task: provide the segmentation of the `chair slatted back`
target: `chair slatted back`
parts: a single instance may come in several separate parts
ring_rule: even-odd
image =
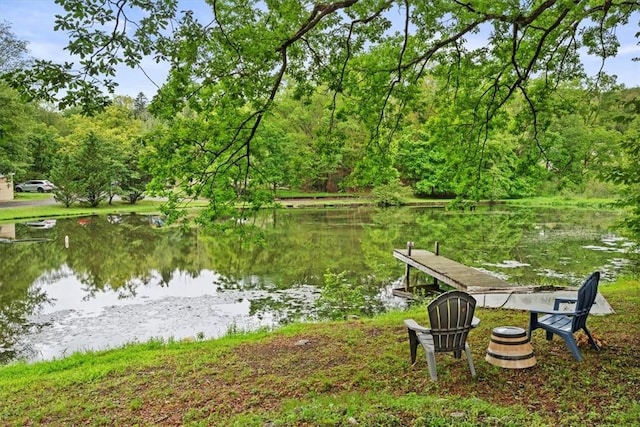
[[[574,332],[585,327],[587,318],[588,315],[597,295],[598,287],[600,276],[600,272],[595,272],[589,276],[579,289],[575,309],[575,316],[573,316],[572,331]]]
[[[441,295],[428,305],[428,311],[435,350],[437,352],[447,352],[464,350],[465,343],[472,323],[476,304],[476,300],[470,295],[464,292],[458,291],[450,291]]]

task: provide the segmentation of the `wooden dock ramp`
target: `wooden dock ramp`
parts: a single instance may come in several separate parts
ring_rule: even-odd
[[[415,297],[414,291],[419,290],[440,291],[438,281],[469,293],[476,298],[479,307],[516,309],[521,310],[528,310],[535,309],[544,310],[552,307],[556,298],[566,298],[575,297],[578,288],[558,288],[546,286],[514,286],[505,281],[491,275],[464,265],[437,254],[439,245],[436,243],[436,253],[423,250],[412,250],[412,246],[405,249],[395,249],[392,255],[406,264],[406,269],[404,281],[405,289],[393,289],[393,295],[410,299]],[[410,272],[413,267],[434,278],[434,285],[409,286]],[[591,310],[591,314],[608,314],[616,312],[599,292],[596,297],[596,302]]]
[[[463,291],[482,289],[501,289],[512,288],[513,286],[507,282],[491,275],[467,266],[432,252],[424,250],[409,249],[394,249],[393,256],[406,264],[405,285],[404,289],[394,290],[394,293],[400,296],[404,296],[414,290],[409,285],[409,277],[411,268],[415,268],[435,279],[434,286],[430,287],[437,289],[439,281]]]

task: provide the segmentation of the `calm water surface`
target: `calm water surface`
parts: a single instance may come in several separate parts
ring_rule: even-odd
[[[0,225],[0,364],[23,358],[31,361],[63,357],[76,351],[101,349],[153,338],[174,339],[219,337],[230,330],[246,330],[275,326],[302,318],[318,318],[314,304],[326,272],[345,272],[352,283],[363,286],[370,298],[369,313],[404,304],[391,296],[390,288],[400,284],[404,266],[392,257],[392,249],[405,247],[408,240],[414,241],[416,248],[432,249],[435,241],[440,242],[440,254],[499,276],[515,284],[577,285],[590,271],[601,270],[606,282],[630,266],[628,251],[632,244],[615,233],[616,213],[574,209],[521,209],[500,207],[469,212],[449,212],[442,209],[416,208],[381,210],[370,208],[307,210],[284,210],[263,213],[259,218],[221,234],[198,228],[187,230],[155,226],[153,218],[139,215],[78,218],[44,222]]]

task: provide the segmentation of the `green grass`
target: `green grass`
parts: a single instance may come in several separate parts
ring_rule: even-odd
[[[106,203],[101,204],[95,208],[86,206],[74,205],[68,208],[60,204],[48,205],[32,205],[11,207],[0,209],[0,222],[12,220],[39,218],[70,217],[100,214],[100,215],[130,213],[134,212],[139,213],[155,213],[160,212],[160,208],[163,202],[151,200],[142,200],[133,205],[128,203],[117,201],[110,205]],[[199,208],[207,205],[207,201],[195,201],[187,205],[191,208]]]
[[[32,192],[34,193],[28,192],[26,193],[14,192],[14,200],[17,201],[43,200],[48,199],[53,197],[54,196],[50,193],[42,193]]]
[[[438,383],[431,383],[422,351],[416,366],[410,366],[404,319],[411,317],[423,323],[426,317],[423,306],[405,312],[395,311],[370,319],[290,325],[273,332],[236,333],[220,339],[190,342],[162,342],[157,340],[109,351],[74,355],[58,361],[0,367],[0,417],[4,425],[176,425],[199,426],[214,425],[237,426],[446,426],[450,425],[525,426],[640,425],[640,406],[637,386],[640,382],[638,355],[640,348],[640,281],[630,279],[602,285],[600,289],[617,314],[589,317],[590,329],[604,344],[600,352],[583,347],[584,362],[576,362],[562,340],[545,341],[543,331],[535,332],[532,341],[538,365],[524,370],[503,370],[483,361],[493,327],[504,325],[526,327],[528,312],[513,310],[477,309],[476,315],[483,320],[469,337],[478,376],[472,380],[466,362],[444,354],[437,356]]]
[[[510,199],[505,201],[510,205],[514,205],[538,207],[550,207],[567,206],[587,208],[598,209],[608,209],[615,208],[616,199],[612,198],[605,198],[601,197],[597,198],[578,196],[555,196],[551,197],[535,197],[519,199]]]
[[[76,204],[68,208],[59,204],[40,206],[35,205],[4,208],[0,209],[0,222],[12,220],[39,218],[66,217],[100,214],[104,215],[115,213],[158,213],[163,202],[150,200],[144,200],[133,205],[119,201],[115,202],[111,205],[103,203],[97,208],[82,206]],[[299,206],[325,206],[329,203],[333,206],[350,205],[355,202],[359,204],[374,203],[370,195],[364,194],[342,193],[328,193],[324,192],[314,193],[292,190],[278,190],[279,205],[286,206],[292,204]],[[614,207],[614,199],[604,198],[593,198],[565,196],[559,197],[541,197],[500,201],[509,205],[520,206],[553,207],[566,206],[600,209],[610,209]],[[429,199],[411,197],[403,199],[405,204],[446,207],[451,200],[441,199]],[[15,193],[15,201],[30,201],[51,198],[52,194],[28,193]],[[188,202],[188,207],[197,209],[208,205],[206,200]]]

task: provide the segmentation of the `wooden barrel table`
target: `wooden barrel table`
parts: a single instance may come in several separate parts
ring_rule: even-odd
[[[490,342],[486,352],[485,360],[490,364],[504,368],[515,369],[521,369],[531,367],[536,364],[536,359],[531,345],[527,337],[526,331],[521,328],[510,326],[501,326],[493,329]]]

